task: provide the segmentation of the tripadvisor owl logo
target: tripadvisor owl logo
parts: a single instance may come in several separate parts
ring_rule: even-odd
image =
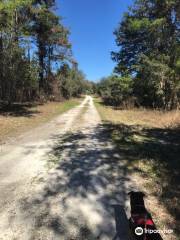
[[[139,227],[138,226],[135,230],[135,234],[139,236],[143,234],[143,228]]]

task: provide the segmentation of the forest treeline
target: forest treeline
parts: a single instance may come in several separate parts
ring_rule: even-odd
[[[43,99],[61,100],[63,98],[68,98],[79,95],[84,89],[88,88],[91,84],[85,80],[84,74],[78,70],[78,66],[72,55],[71,49],[71,45],[68,40],[69,32],[63,25],[61,22],[62,18],[56,15],[55,0],[1,0],[0,5],[0,101],[7,102],[7,103],[29,101]]]
[[[136,0],[133,5],[124,15],[123,19],[116,29],[114,33],[116,39],[116,43],[119,50],[115,52],[112,52],[112,58],[116,63],[114,74],[109,77],[103,78],[97,86],[99,94],[101,95],[105,103],[118,106],[118,105],[122,104],[126,106],[134,104],[148,107],[168,109],[178,108],[180,101],[180,0]]]

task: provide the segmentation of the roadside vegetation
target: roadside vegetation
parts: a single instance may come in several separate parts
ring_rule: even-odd
[[[62,25],[61,16],[57,16],[55,12],[56,4],[55,0],[42,1],[38,0],[2,0],[0,3],[0,102],[9,105],[15,102],[30,102],[37,101],[44,102],[47,100],[57,100],[68,99],[72,97],[76,97],[90,87],[90,83],[86,81],[85,75],[78,69],[78,65],[73,57],[69,40],[69,30]]]
[[[133,5],[129,8],[129,11],[125,13],[123,18],[114,32],[116,42],[118,50],[116,52],[112,52],[112,59],[115,61],[116,65],[113,75],[103,78],[97,85],[97,91],[104,101],[104,103],[109,105],[127,107],[138,106],[142,106],[150,108],[170,110],[178,108],[180,103],[180,38],[179,34],[180,18],[180,2],[177,0],[168,1],[168,0],[159,1],[149,0],[136,0]]]
[[[132,174],[137,181],[137,185],[147,194],[149,201],[147,206],[155,218],[159,227],[161,228],[165,227],[174,230],[175,235],[179,236],[180,233],[178,228],[179,222],[180,202],[179,181],[180,167],[179,163],[180,149],[180,112],[178,111],[166,112],[142,109],[120,110],[109,106],[105,106],[99,98],[94,101],[103,121],[103,125],[109,133],[109,136],[115,144],[126,164],[129,174]]]
[[[32,104],[28,103],[20,104],[14,104],[10,107],[12,108],[7,108],[0,110],[0,144],[1,144],[5,143],[8,138],[16,137],[16,136],[25,131],[31,130],[30,129],[48,121],[57,115],[62,113],[76,106],[81,102],[81,98],[74,98],[60,103],[58,102],[49,102],[45,104],[38,104],[34,103]]]
[[[61,16],[57,16],[56,9],[56,0],[43,1],[35,0],[2,0],[0,3],[0,126],[1,130],[0,137],[1,142],[15,133],[27,130],[29,127],[34,126],[49,119],[55,115],[69,109],[77,104],[78,100],[73,99],[78,98],[84,93],[92,91],[93,84],[87,80],[83,72],[78,69],[78,64],[72,55],[71,44],[69,40],[70,31],[62,25]]]
[[[118,50],[111,55],[116,64],[114,72],[111,76],[105,77],[96,85],[96,93],[100,98],[96,99],[96,105],[103,121],[103,125],[107,129],[109,136],[115,144],[126,164],[129,174],[132,174],[137,181],[138,186],[146,192],[149,198],[148,207],[157,220],[158,227],[165,227],[174,230],[174,239],[177,239],[180,235],[178,227],[180,223],[180,201],[180,183],[179,179],[180,169],[179,159],[180,153],[180,113],[179,109],[180,103],[180,48],[179,31],[180,17],[179,13],[180,7],[180,2],[176,0],[169,1],[139,0],[135,0],[133,4],[125,14],[122,20],[114,32],[116,42]]]
[[[82,94],[95,94],[100,98],[96,98],[96,105],[102,119],[104,128],[107,129],[108,136],[114,143],[127,168],[128,173],[136,179],[138,184],[150,197],[148,208],[156,216],[158,227],[164,227],[174,230],[174,236],[179,237],[180,213],[180,180],[179,176],[180,172],[179,158],[180,154],[180,43],[180,0],[136,0],[126,13],[114,32],[117,47],[117,51],[111,53],[111,57],[116,64],[113,74],[102,79],[97,84],[87,81],[85,74],[78,68],[78,64],[72,54],[72,47],[69,39],[70,31],[62,23],[61,16],[56,16],[56,0],[1,0],[0,5],[0,135],[0,144],[4,143],[7,139],[28,130],[77,105]],[[89,105],[85,105],[78,117],[79,123]]]

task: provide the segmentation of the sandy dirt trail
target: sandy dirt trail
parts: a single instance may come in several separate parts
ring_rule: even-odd
[[[124,210],[128,208],[127,193],[134,185],[127,173],[123,160],[112,144],[108,139],[106,130],[101,122],[99,115],[90,96],[87,96],[81,104],[73,109],[59,116],[48,123],[28,132],[9,144],[2,147],[0,157],[0,240],[41,240],[57,240],[86,240],[93,239],[109,240],[128,239],[127,234],[127,221]]]

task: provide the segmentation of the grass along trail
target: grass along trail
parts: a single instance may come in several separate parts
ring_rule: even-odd
[[[10,107],[4,106],[6,107],[0,106],[0,144],[5,144],[5,143],[10,141],[10,140],[14,139],[21,134],[38,126],[49,121],[56,116],[65,112],[76,106],[80,103],[82,99],[72,99],[62,102],[50,102],[40,105],[33,103],[35,104],[14,104]]]
[[[49,240],[68,240],[72,239],[83,240],[90,240],[99,239],[101,240],[118,239],[128,240],[129,238],[127,217],[129,216],[129,201],[127,193],[132,190],[145,190],[139,183],[147,179],[133,173],[138,173],[138,165],[134,165],[136,156],[131,142],[138,133],[133,132],[133,137],[129,128],[123,129],[119,127],[114,129],[114,125],[110,122],[103,122],[94,104],[92,97],[87,96],[83,102],[78,106],[55,118],[51,121],[39,127],[32,130],[27,134],[20,138],[18,142],[5,147],[1,155],[0,189],[3,194],[0,198],[0,210],[1,214],[0,225],[0,239],[5,240],[13,239],[26,240],[34,240],[38,239]],[[152,200],[155,199],[158,208],[161,209],[160,201],[153,195],[150,202],[148,197],[147,202],[152,205]],[[177,239],[172,235],[170,236],[165,236],[165,240],[172,240]],[[160,226],[157,216],[154,220]],[[144,132],[141,137],[145,138]],[[140,146],[136,143],[135,147]]]
[[[0,199],[1,208],[0,233],[0,239],[6,240],[13,239],[27,240],[38,239],[60,239],[64,240],[77,239],[103,239],[101,240],[111,239],[116,236],[123,237],[124,240],[128,239],[127,232],[127,220],[123,214],[124,210],[128,208],[127,192],[135,188],[135,185],[127,173],[124,161],[107,137],[107,131],[102,125],[100,117],[95,107],[91,97],[86,97],[82,104],[32,132],[27,138],[27,135],[19,145],[11,146],[10,153],[5,151],[1,163],[1,170],[0,174],[1,186],[1,190],[4,194]],[[119,227],[124,225],[124,229]],[[121,220],[118,216],[122,216]]]

